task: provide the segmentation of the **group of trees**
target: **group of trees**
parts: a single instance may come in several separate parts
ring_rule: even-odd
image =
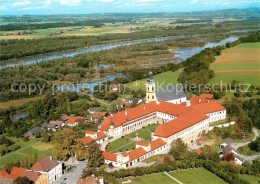
[[[48,95],[40,99],[33,102],[24,109],[26,112],[26,118],[15,121],[10,120],[10,113],[14,113],[11,111],[7,111],[2,113],[3,120],[0,124],[0,133],[7,133],[8,136],[21,137],[29,130],[34,127],[39,126],[43,123],[51,120],[55,120],[59,118],[62,114],[75,115],[85,116],[88,114],[87,109],[91,107],[96,107],[101,105],[97,101],[92,101],[87,95],[79,94],[75,92],[66,92],[62,93],[57,93],[57,95]],[[76,100],[80,100],[79,103],[72,103]]]
[[[79,160],[85,160],[87,156],[87,155],[84,151],[84,147],[83,143],[79,137],[76,132],[71,129],[65,129],[61,131],[56,133],[54,136],[53,142],[54,144],[54,148],[52,154],[53,155],[55,159],[66,161],[69,157],[74,156]]]

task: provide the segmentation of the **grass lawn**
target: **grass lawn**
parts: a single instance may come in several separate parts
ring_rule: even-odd
[[[244,146],[237,149],[239,150],[237,150],[238,152],[239,153],[243,155],[253,155],[260,154],[258,152],[251,150],[249,146],[247,145]]]
[[[0,157],[0,168],[1,168],[9,162],[15,162],[22,159],[23,157],[30,156],[36,154],[40,158],[48,154],[52,154],[51,153],[53,146],[53,145],[46,143],[39,142],[37,139],[32,139],[26,142],[25,142],[21,139],[10,138],[16,142],[14,143],[20,145],[21,147],[20,149],[14,152],[12,152],[3,156],[4,157]]]
[[[259,178],[255,176],[249,175],[243,174],[245,175],[239,174],[239,176],[240,178],[245,180],[251,183],[252,184],[259,184],[260,182],[260,178]]]
[[[118,152],[122,152],[134,149],[136,145],[135,143],[136,142],[131,139],[135,137],[136,137],[136,133],[138,132],[138,136],[143,139],[144,142],[150,142],[151,134],[151,129],[154,128],[154,129],[158,127],[160,125],[154,124],[152,125],[150,125],[124,136],[124,138],[120,138],[116,140],[111,143],[109,143],[106,149],[108,151]]]
[[[157,154],[159,155],[155,155],[148,158],[142,161],[142,162],[149,163],[156,161],[158,157],[163,157],[167,155],[168,154]]]
[[[182,70],[180,70],[173,72],[169,71],[158,74],[154,76],[155,82],[156,82],[156,86],[160,86],[164,87],[171,84],[178,84],[178,82],[177,80],[179,75],[181,71]],[[126,86],[132,90],[134,90],[136,91],[140,89],[143,90],[145,90],[146,79],[141,79],[143,80],[140,80],[126,84]]]
[[[178,171],[170,172],[169,174],[184,184],[226,184],[226,182],[214,174],[210,172],[203,168],[199,168],[201,169],[194,169],[182,171]]]
[[[131,183],[138,184],[177,184],[177,182],[176,182],[166,175],[162,173],[158,174],[154,174],[148,175],[137,177],[130,177],[126,179],[122,180],[119,180],[119,182],[128,181],[126,180],[131,180]]]

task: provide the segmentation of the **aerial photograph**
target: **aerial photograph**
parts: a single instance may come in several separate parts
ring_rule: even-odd
[[[0,184],[260,184],[260,0],[0,0]]]

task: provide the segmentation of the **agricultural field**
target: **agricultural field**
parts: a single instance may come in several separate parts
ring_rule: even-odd
[[[252,184],[259,184],[260,182],[260,178],[259,178],[255,176],[249,175],[243,174],[245,175],[239,174],[239,176],[240,178],[245,180],[251,183]]]
[[[199,168],[201,169],[194,169],[182,171],[178,171],[170,172],[169,174],[184,184],[217,184],[215,183],[222,184],[226,184],[226,182],[214,174],[203,168]]]
[[[209,81],[211,84],[218,83],[221,81],[226,84],[231,83],[235,79],[247,84],[259,85],[260,69],[260,59],[259,55],[260,51],[260,41],[255,43],[246,43],[240,44],[235,47],[223,50],[220,56],[217,56],[215,62],[211,65],[211,69],[213,69],[215,73],[215,77]]]
[[[51,154],[53,146],[54,145],[52,145],[48,143],[38,142],[40,141],[36,139],[32,139],[28,141],[23,141],[22,139],[10,138],[11,140],[15,142],[15,145],[19,145],[22,147],[16,151],[14,151],[5,155],[1,157],[0,158],[0,168],[1,168],[9,162],[15,162],[22,159],[22,158],[27,156],[31,156],[35,154],[40,158],[48,154]]]
[[[140,138],[145,142],[150,142],[151,134],[151,129],[154,128],[154,129],[158,127],[160,125],[154,124],[153,125],[145,126],[147,127],[138,130],[116,140],[109,144],[108,145],[106,149],[106,151],[121,152],[122,152],[134,149],[136,145],[134,140],[132,139],[136,137],[136,133],[138,132],[138,137]]]
[[[15,100],[13,100],[5,102],[0,102],[0,109],[10,109],[11,107],[18,108],[22,106],[24,106],[31,102],[41,99],[43,97],[33,97],[31,98],[26,98]]]
[[[182,70],[179,70],[174,72],[170,71],[161,73],[154,76],[155,81],[157,86],[165,87],[165,86],[174,84],[178,84],[178,77],[181,71]],[[140,89],[145,91],[146,79],[141,79],[143,80],[140,80],[126,84],[126,86],[132,90],[134,90],[136,91]]]

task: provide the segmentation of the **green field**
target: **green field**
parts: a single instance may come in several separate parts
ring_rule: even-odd
[[[251,84],[257,86],[259,85],[259,78],[260,76],[248,75],[233,75],[225,74],[215,73],[215,77],[210,80],[209,83],[212,84],[221,84],[221,80],[222,82],[222,84],[231,84],[231,83],[234,79],[238,81],[242,81],[244,85],[245,84]]]
[[[166,175],[161,173],[159,174],[154,174],[138,177],[132,177],[128,178],[133,182],[130,183],[139,184],[177,184],[177,182],[176,182]]]
[[[130,134],[124,136],[124,138],[120,138],[116,140],[111,143],[109,143],[106,149],[108,151],[118,152],[122,152],[134,149],[136,144],[134,143],[136,142],[131,139],[135,137],[137,132],[138,132],[138,137],[143,139],[144,142],[150,142],[151,134],[151,130],[152,128],[156,128],[160,125],[154,124],[152,125],[146,126],[145,128],[137,130],[138,131],[133,132]]]
[[[226,184],[226,182],[212,173],[203,168],[199,168],[201,169],[195,169],[182,171],[178,171],[170,172],[169,174],[184,184]]]
[[[210,84],[220,84],[221,81],[226,84],[230,84],[234,79],[241,81],[246,84],[252,84],[257,86],[260,84],[259,80],[260,76],[260,59],[259,55],[260,51],[260,42],[256,42],[252,43],[246,43],[240,44],[232,48],[229,48],[222,51],[221,55],[216,57],[216,59],[214,63],[209,66],[215,73],[215,77],[210,80]]]
[[[260,42],[255,42],[253,43],[243,43],[236,46],[234,47],[237,48],[260,48]]]
[[[257,176],[248,175],[244,174],[245,175],[239,174],[239,176],[240,178],[245,180],[251,183],[252,184],[259,184],[260,182],[260,178],[255,177]]]
[[[177,80],[179,75],[181,71],[182,70],[179,70],[174,72],[170,71],[165,72],[155,75],[154,78],[157,86],[159,86],[159,85],[163,87],[164,87],[170,84],[178,84],[178,82]],[[142,89],[140,90],[145,90],[146,79],[142,79],[134,82],[128,83],[126,86],[132,90],[137,90]]]
[[[17,144],[21,146],[22,147],[18,150],[5,155],[1,157],[0,158],[0,168],[1,168],[7,164],[9,162],[15,162],[22,159],[22,158],[27,156],[31,156],[35,154],[40,158],[48,154],[52,154],[51,153],[53,146],[50,144],[40,142],[36,139],[28,140],[30,141],[25,142],[21,139],[18,139],[10,138],[15,141],[15,144]]]

